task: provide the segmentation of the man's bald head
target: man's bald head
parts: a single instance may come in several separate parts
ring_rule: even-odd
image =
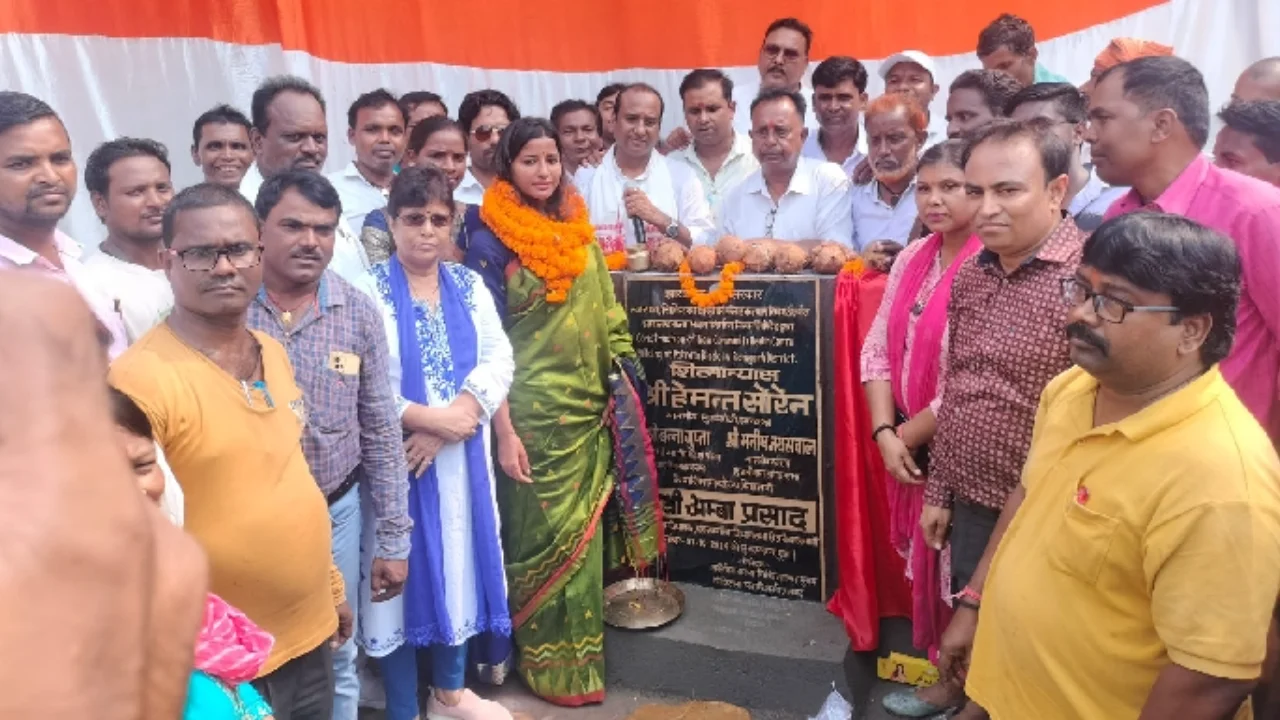
[[[1232,96],[1232,101],[1280,101],[1280,56],[1261,59],[1245,69],[1237,80]]]

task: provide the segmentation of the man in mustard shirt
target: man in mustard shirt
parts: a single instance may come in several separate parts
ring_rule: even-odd
[[[262,281],[260,232],[254,210],[236,190],[203,183],[180,192],[166,210],[162,224],[165,270],[174,291],[175,306],[168,318],[129,348],[110,368],[110,381],[145,410],[185,495],[185,529],[201,543],[210,561],[210,588],[272,635],[275,642],[256,684],[272,706],[276,720],[330,720],[335,693],[330,640],[340,645],[351,634],[351,613],[345,602],[342,578],[331,561],[329,510],[303,455],[301,438],[307,412],[284,348],[269,336],[246,328],[246,312]]]
[[[996,720],[1067,719],[1215,720],[1253,716],[1245,701],[1262,669],[1269,623],[1280,586],[1280,462],[1266,434],[1223,379],[1216,364],[1231,350],[1240,281],[1239,259],[1230,240],[1185,218],[1140,212],[1105,222],[1085,244],[1078,272],[1062,281],[1073,367],[1055,379],[1043,392],[1021,487],[1010,497],[981,564],[959,599],[958,619],[944,636],[941,663],[944,674],[964,672],[970,641],[974,649],[965,687],[972,700]],[[972,704],[960,717],[984,717]]]

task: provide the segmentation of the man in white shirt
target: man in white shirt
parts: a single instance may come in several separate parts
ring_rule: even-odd
[[[266,79],[255,92],[251,104],[253,130],[251,134],[256,161],[255,166],[241,183],[240,192],[253,204],[263,180],[290,169],[299,169],[320,172],[327,158],[328,132],[323,96],[315,86],[296,76],[277,76]],[[372,297],[377,297],[367,253],[352,229],[341,221],[336,234],[334,252],[329,267],[350,283]]]
[[[875,177],[871,183],[854,187],[852,197],[853,245],[870,256],[893,255],[910,241],[918,213],[915,197],[915,184],[918,159],[927,138],[927,122],[924,112],[911,96],[900,93],[890,93],[876,99],[867,107],[865,119],[870,150],[870,163]]]
[[[57,229],[57,224],[69,210],[77,188],[77,169],[66,129],[56,112],[42,100],[21,92],[0,91],[0,269],[13,268],[47,274],[75,287],[112,338],[107,352],[113,359],[125,350],[128,341],[123,322],[111,299],[80,261],[81,246]]]
[[[461,183],[454,192],[454,200],[469,205],[481,205],[485,191],[497,177],[496,153],[502,131],[520,117],[519,109],[508,96],[496,90],[487,89],[470,93],[465,96],[458,109],[458,123],[467,134],[470,166]]]
[[[1067,210],[1082,231],[1090,234],[1102,223],[1104,215],[1113,203],[1128,192],[1128,187],[1110,187],[1083,165],[1082,151],[1087,123],[1088,102],[1082,92],[1070,83],[1046,82],[1032,85],[1022,89],[1009,100],[1005,108],[1007,116],[1015,120],[1039,120],[1072,148],[1068,187],[1065,199]]]
[[[598,169],[582,168],[574,182],[584,194],[598,240],[607,254],[643,243],[653,248],[664,239],[673,239],[688,247],[698,244],[709,244],[715,240],[715,227],[702,186],[684,163],[668,159],[657,152],[664,103],[659,93],[649,85],[637,82],[619,93],[615,110],[615,144],[605,155]]]
[[[549,119],[560,140],[562,169],[564,177],[571,180],[573,175],[580,167],[598,165],[602,153],[599,149],[603,128],[603,124],[599,109],[583,100],[571,99],[560,102],[552,109]]]
[[[753,151],[761,167],[728,194],[720,206],[719,225],[722,233],[748,240],[765,238],[800,242],[811,247],[822,241],[832,241],[851,247],[850,179],[837,164],[802,157],[801,150],[808,132],[803,125],[805,102],[799,92],[775,89],[763,92],[751,103]]]
[[[241,111],[222,103],[198,117],[193,126],[192,161],[201,168],[205,181],[237,189],[254,161],[250,136],[251,124]]]
[[[681,84],[680,91],[686,123],[692,132],[693,141],[689,147],[670,153],[668,157],[688,166],[700,182],[713,216],[726,194],[760,167],[753,153],[749,136],[734,132],[733,121],[737,107],[733,97],[733,82],[722,71],[715,69],[697,69],[686,75]]]
[[[814,110],[819,124],[819,130],[808,134],[802,153],[806,157],[838,164],[851,176],[857,167],[867,156],[867,139],[862,129],[861,114],[867,101],[866,88],[869,76],[862,63],[852,57],[834,56],[823,61],[815,69],[812,76]]]
[[[928,129],[925,150],[947,138],[945,117],[941,114],[931,112],[931,105],[940,90],[936,80],[936,66],[933,59],[922,51],[910,49],[898,53],[888,58],[879,65],[879,74],[885,82],[886,93],[904,93],[913,95],[928,117]]]
[[[85,185],[96,213],[106,228],[107,234],[98,251],[84,262],[103,290],[109,294],[125,325],[128,343],[132,344],[165,318],[173,307],[172,289],[164,272],[162,226],[163,214],[174,194],[170,176],[170,164],[165,147],[152,140],[122,138],[103,143],[90,154],[85,167]]]
[[[326,176],[339,194],[343,210],[342,218],[349,228],[358,232],[363,226],[365,218],[369,213],[384,208],[391,181],[395,178],[395,169],[403,156],[407,140],[405,129],[407,119],[396,98],[383,88],[359,96],[350,107],[348,113],[348,139],[355,150],[355,160],[346,167]]]

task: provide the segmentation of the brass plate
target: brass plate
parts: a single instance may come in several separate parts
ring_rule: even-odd
[[[643,630],[658,628],[673,622],[683,613],[685,602],[683,592],[671,583],[648,578],[632,578],[611,584],[604,591],[604,620],[608,625],[622,629]]]

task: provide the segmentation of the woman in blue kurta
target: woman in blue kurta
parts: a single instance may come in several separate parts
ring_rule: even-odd
[[[490,450],[490,418],[505,400],[514,372],[513,354],[492,299],[477,274],[461,265],[440,261],[441,250],[449,243],[454,207],[446,177],[435,167],[406,168],[392,183],[387,211],[396,254],[373,269],[391,353],[392,381],[397,388],[410,472],[410,510],[414,523],[407,584],[403,595],[386,602],[367,602],[361,609],[361,641],[367,653],[381,661],[390,720],[417,718],[417,649],[431,649],[434,691],[428,703],[428,719],[509,720],[510,714],[496,703],[483,700],[464,688],[468,641],[484,632],[507,638],[511,632]]]

